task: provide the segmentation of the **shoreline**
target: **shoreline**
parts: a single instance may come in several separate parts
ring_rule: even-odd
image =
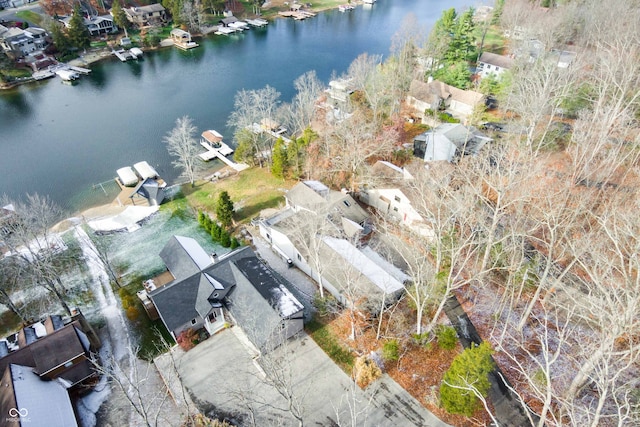
[[[82,67],[88,66],[106,59],[113,56],[112,51],[114,47],[109,47],[94,51],[89,52],[67,62],[68,65]],[[36,80],[32,76],[23,80],[0,84],[0,91],[8,91],[30,83],[40,82],[42,80]],[[160,42],[158,46],[150,47],[139,47],[144,52],[150,52],[164,48],[173,47],[173,42],[169,45],[163,45],[162,42],[169,39],[165,39]],[[332,6],[326,6],[308,9],[313,12],[316,13],[337,9],[341,4],[337,4]],[[264,19],[272,22],[278,19],[288,19],[279,15],[277,11],[272,15]],[[195,35],[194,37],[203,38],[208,37],[215,32],[208,26],[209,31]],[[364,5],[365,3],[361,1],[356,1],[355,5]]]

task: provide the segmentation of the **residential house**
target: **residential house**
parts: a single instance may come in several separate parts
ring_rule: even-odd
[[[105,15],[103,16],[98,16],[84,17],[83,22],[88,31],[91,36],[95,36],[114,33],[118,31],[118,29],[113,20],[113,17],[110,15]],[[69,28],[71,17],[70,16],[59,19],[64,24],[66,28]]]
[[[76,310],[71,322],[65,325],[60,316],[49,316],[44,320],[23,328],[18,332],[0,341],[0,373],[4,371],[10,364],[16,364],[32,367],[34,372],[44,381],[59,379],[63,380],[69,387],[75,387],[95,376],[90,354],[100,346],[100,340],[79,311]]]
[[[489,52],[483,52],[479,58],[476,73],[482,78],[492,75],[499,77],[504,72],[513,66],[513,59],[507,56],[497,54]]]
[[[37,52],[42,51],[48,47],[50,43],[50,39],[47,32],[44,29],[36,27],[30,27],[24,30],[20,28],[14,27],[8,28],[0,25],[0,46],[6,54],[16,59],[24,57]]]
[[[263,350],[279,340],[291,337],[303,329],[303,306],[269,268],[260,261],[249,247],[244,247],[220,257],[214,254],[210,255],[192,238],[174,235],[161,251],[160,256],[174,279],[165,285],[150,291],[149,296],[166,327],[175,338],[184,330],[205,328],[211,335],[224,327],[226,322],[224,306],[242,329],[244,328],[256,347]]]
[[[404,278],[400,271],[377,255],[369,248],[361,244],[364,236],[369,236],[370,230],[367,212],[349,195],[343,192],[333,191],[318,181],[306,181],[296,185],[285,194],[286,208],[264,219],[259,222],[260,233],[287,262],[297,267],[319,283],[325,289],[338,299],[345,303],[350,302],[349,294],[355,291],[365,294],[370,301],[384,298],[388,302],[394,301],[399,296]],[[344,274],[348,272],[351,276],[347,288]],[[390,271],[399,272],[395,276]]]
[[[414,207],[412,201],[413,192],[409,184],[414,181],[414,177],[407,169],[399,167],[387,161],[379,161],[374,164],[372,181],[361,188],[358,195],[359,200],[372,207],[380,214],[385,217],[390,218],[426,237],[433,237],[433,231]]]
[[[330,98],[336,101],[347,102],[350,95],[354,92],[352,80],[348,79],[339,79],[335,80],[331,80],[329,83],[329,88],[326,90]]]
[[[62,380],[43,381],[32,367],[12,363],[7,366],[1,378],[0,389],[0,406],[3,410],[3,414],[0,418],[0,427],[33,426],[62,427],[74,427],[78,426],[69,394],[67,390],[68,385]]]
[[[132,203],[135,205],[134,199],[138,197],[145,199],[148,202],[149,206],[157,206],[161,204],[165,198],[165,194],[164,190],[167,184],[154,178],[147,178],[140,181],[134,189],[132,194],[128,197],[132,199]]]
[[[360,226],[362,231],[368,230],[367,220],[368,216],[367,212],[345,191],[339,191],[331,190],[325,185],[318,181],[308,180],[297,184],[285,194],[286,206],[291,208],[295,212],[305,211],[317,214],[326,214],[330,215],[332,219],[344,218]]]
[[[456,158],[468,155],[476,155],[486,143],[493,140],[486,136],[473,127],[459,124],[444,123],[419,135],[414,138],[414,156],[422,159],[425,161],[438,161],[445,160],[452,163]]]
[[[419,80],[412,80],[407,98],[407,103],[421,119],[424,123],[427,117],[424,111],[429,110],[436,111],[441,110],[445,110],[449,112],[457,118],[464,119],[472,114],[474,110],[477,106],[483,105],[485,99],[484,95],[478,92],[467,90],[463,90],[446,84],[437,80],[431,80],[426,83]]]
[[[166,9],[159,3],[137,7],[125,8],[124,11],[128,20],[137,27],[156,26],[163,25],[167,20]]]

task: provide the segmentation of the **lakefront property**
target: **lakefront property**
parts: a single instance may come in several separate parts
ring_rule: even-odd
[[[15,88],[0,99],[1,168],[4,172],[0,207],[0,357],[2,425],[310,425],[451,426],[638,425],[639,376],[638,197],[638,31],[640,8],[619,0],[607,4],[512,1],[476,8],[425,10],[403,0],[341,4],[317,17],[314,5],[294,3],[204,5],[198,14],[172,7],[112,3],[111,19],[95,6],[41,3],[62,21],[51,33],[76,45],[55,51],[31,52],[26,28],[8,31],[17,62],[2,62],[1,74],[19,82],[19,68],[59,60],[38,71],[66,77],[67,85],[49,83]],[[142,45],[194,43],[192,37],[219,32],[230,37],[197,38],[197,47],[145,53],[143,60],[96,64],[85,78],[67,59],[93,49],[81,43],[97,22],[105,26],[89,43],[112,59]],[[293,17],[265,30],[246,21],[272,12]],[[65,219],[57,200],[94,206]],[[376,39],[391,26],[397,28],[380,55]],[[125,10],[141,11],[141,25],[132,25]],[[27,191],[32,187],[58,195],[55,199]],[[398,18],[411,10],[417,17]]]

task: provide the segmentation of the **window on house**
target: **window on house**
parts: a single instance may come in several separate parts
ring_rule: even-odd
[[[302,261],[301,255],[298,253],[297,256],[298,261]]]
[[[350,204],[348,200],[343,200],[343,202],[346,207],[350,207]]]
[[[393,207],[393,210],[396,212],[398,212],[398,207]]]
[[[268,234],[266,234],[267,240],[271,242],[271,238],[270,234],[266,233]]]
[[[208,319],[211,324],[217,320],[217,313],[218,312],[214,311],[213,312],[209,314]]]
[[[401,200],[399,196],[394,196],[394,200],[397,202],[401,202]]]
[[[191,324],[194,325],[197,323],[197,318],[196,320],[195,318],[191,320]]]

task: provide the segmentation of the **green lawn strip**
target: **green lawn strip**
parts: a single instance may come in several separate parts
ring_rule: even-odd
[[[349,375],[353,374],[352,373],[355,359],[352,353],[346,348],[341,346],[337,338],[332,334],[327,325],[323,323],[316,318],[314,318],[305,325],[305,330],[312,338],[323,350],[343,371]]]
[[[138,340],[137,345],[137,356],[146,360],[151,360],[166,350],[165,342],[171,347],[175,342],[163,324],[160,319],[153,321],[148,317],[140,300],[135,293],[142,289],[142,277],[133,277],[127,285],[122,287],[117,290],[121,300],[122,306],[131,328]]]
[[[287,181],[273,177],[267,169],[251,168],[237,175],[214,182],[198,183],[194,188],[187,184],[182,188],[186,198],[186,203],[195,209],[213,213],[216,209],[218,196],[223,191],[227,191],[233,201],[235,209],[234,220],[238,223],[244,223],[258,215],[261,210],[268,208],[276,208],[284,204],[284,191],[292,187],[295,182]]]
[[[483,47],[483,51],[495,53],[499,54],[503,54],[506,47],[505,39],[503,35],[501,30],[496,26],[491,26],[488,30],[485,36]],[[479,44],[482,37],[482,28],[477,28],[476,36]]]
[[[43,16],[39,14],[29,10],[24,10],[16,13],[16,17],[17,16],[23,20],[37,25],[39,26],[42,25]]]

